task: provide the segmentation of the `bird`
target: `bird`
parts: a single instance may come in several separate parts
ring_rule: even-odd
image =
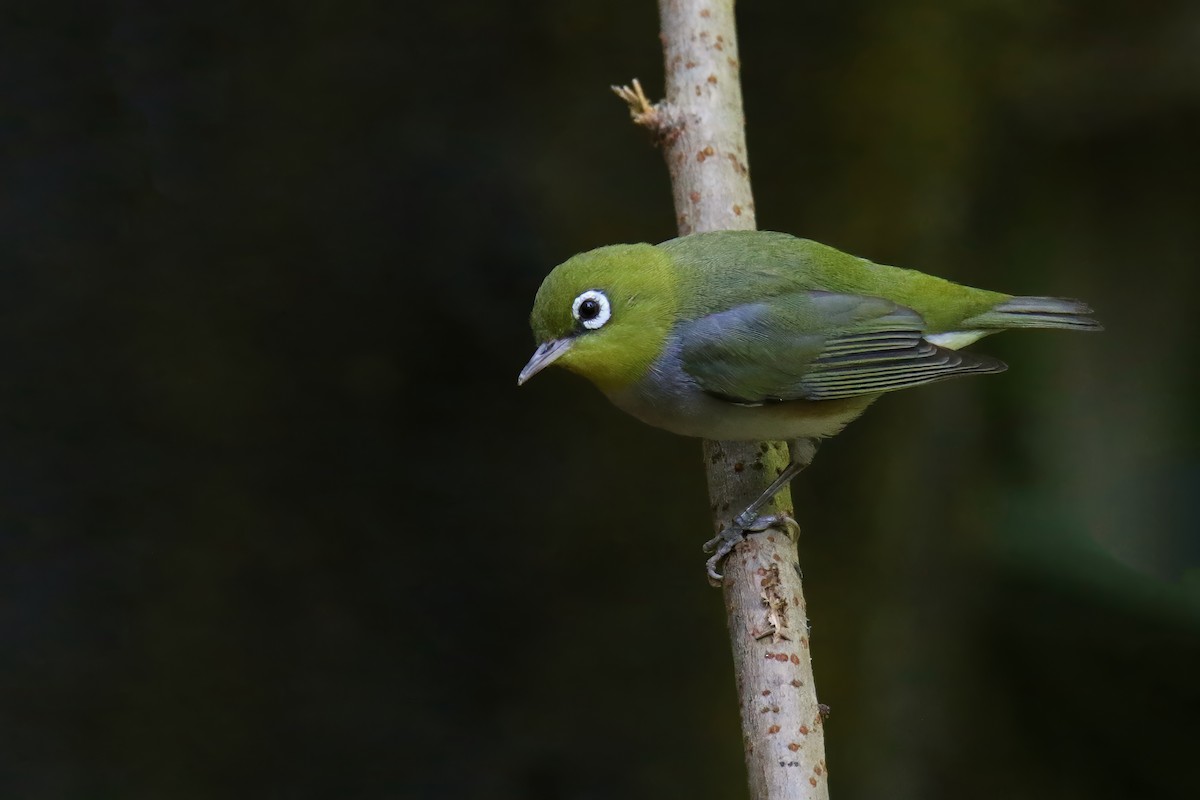
[[[957,377],[1002,372],[1007,364],[990,356],[959,350],[985,336],[1009,329],[1035,328],[1102,331],[1085,302],[1066,298],[1012,295],[965,286],[911,269],[878,264],[815,241],[773,231],[723,230],[691,234],[663,242],[609,245],[578,254],[552,269],[537,291],[529,321],[538,346],[518,377],[518,386],[553,364],[588,378],[615,406],[647,424],[681,435],[713,440],[789,442],[790,462],[774,482],[705,546],[708,578],[720,583],[719,564],[747,534],[772,528],[799,529],[792,517],[758,512],[811,461],[821,440],[834,436],[884,394]]]

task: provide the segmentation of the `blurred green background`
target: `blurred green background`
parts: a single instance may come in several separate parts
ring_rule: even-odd
[[[607,88],[636,76],[661,93],[657,13],[652,0],[401,3],[349,1],[173,3],[5,2],[0,27],[0,324],[5,348],[0,378],[0,796],[16,798],[733,798],[745,796],[740,739],[720,594],[706,587],[699,545],[709,534],[698,443],[640,426],[578,378],[554,370],[517,392],[514,377],[533,349],[525,318],[541,276],[572,253],[606,243],[670,238],[674,219],[662,160]],[[760,226],[815,238],[864,256],[1007,292],[1085,297],[1108,328],[1101,336],[1013,332],[979,346],[1011,363],[1008,374],[923,388],[885,399],[824,450],[795,487],[820,699],[833,708],[826,731],[835,798],[1197,798],[1200,695],[1200,434],[1197,406],[1200,215],[1200,5],[1194,2],[755,1],[739,8],[749,144]]]

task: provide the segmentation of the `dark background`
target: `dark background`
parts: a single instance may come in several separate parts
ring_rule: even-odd
[[[705,586],[699,543],[709,535],[698,445],[627,419],[582,380],[554,370],[518,391],[514,377],[533,349],[525,318],[540,278],[570,253],[612,242],[669,239],[674,217],[661,159],[607,88],[636,76],[662,92],[654,2],[112,2],[4,2],[0,46],[0,796],[16,798],[721,798],[745,796],[740,739],[720,594]],[[950,0],[757,3],[739,9],[749,141],[760,226],[805,235],[878,260],[1010,292],[1086,297],[1108,329],[1098,336],[1013,332],[979,346],[1011,363],[1010,372],[890,396],[830,444],[796,486],[818,687],[833,711],[826,727],[835,798],[1196,798],[1200,690],[1200,429],[1196,418],[1200,223],[1200,5],[1182,0],[1153,3]]]

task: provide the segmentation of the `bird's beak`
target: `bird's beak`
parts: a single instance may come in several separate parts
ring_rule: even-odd
[[[564,338],[548,341],[539,346],[530,360],[518,375],[517,386],[523,385],[529,379],[563,355],[572,345],[574,340],[570,338]]]

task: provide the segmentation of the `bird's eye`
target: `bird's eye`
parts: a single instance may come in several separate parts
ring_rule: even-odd
[[[592,330],[597,329],[607,323],[611,316],[611,309],[608,298],[603,292],[596,290],[588,290],[575,298],[572,307],[573,316],[582,323],[584,327]]]

